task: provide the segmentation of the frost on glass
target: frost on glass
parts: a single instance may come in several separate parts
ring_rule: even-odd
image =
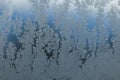
[[[21,11],[16,12],[16,10],[12,4],[12,0],[10,1],[0,0],[0,80],[119,80],[120,78],[120,56],[119,52],[120,38],[119,33],[120,35],[120,22],[119,24],[120,18],[120,8],[119,1],[115,0],[52,0],[54,1],[48,0],[28,0],[31,5],[30,12],[28,11],[27,16],[23,9],[23,15]]]

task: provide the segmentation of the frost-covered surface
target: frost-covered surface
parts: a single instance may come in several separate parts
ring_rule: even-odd
[[[13,4],[12,0],[8,1],[0,0],[0,80],[120,80],[120,52],[119,54],[120,48],[120,8],[119,1],[115,0],[53,0],[53,2],[50,0],[29,0],[31,8],[26,8],[29,13],[21,13],[25,10],[19,11],[15,9],[18,9],[14,6],[17,4],[11,5]]]

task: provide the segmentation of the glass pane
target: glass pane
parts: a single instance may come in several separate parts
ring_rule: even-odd
[[[0,0],[0,80],[120,80],[120,56],[119,52],[120,42],[120,2],[119,0]]]

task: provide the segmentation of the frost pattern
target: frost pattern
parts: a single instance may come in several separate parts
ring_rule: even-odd
[[[31,10],[33,15],[33,16],[29,17],[25,19],[25,18],[21,16],[16,16],[13,20],[13,12],[8,8],[2,8],[2,0],[0,0],[0,79],[3,80],[89,80],[120,80],[119,73],[120,65],[119,52],[120,38],[119,34],[120,28],[119,29],[120,23],[120,9],[118,4],[112,4],[115,0],[66,0],[58,4],[59,0],[54,1],[52,7],[50,4],[50,0],[30,0],[33,6]],[[109,11],[105,10],[110,3]],[[71,8],[71,5],[74,5],[74,7]]]

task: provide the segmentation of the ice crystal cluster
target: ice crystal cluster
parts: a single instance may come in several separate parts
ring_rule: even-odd
[[[120,47],[120,11],[119,0],[61,0],[29,0],[31,6],[30,13],[28,10],[27,14],[19,14],[19,11],[15,13],[14,6],[9,5],[12,1],[0,0],[0,80],[120,80],[120,53],[119,55]]]

